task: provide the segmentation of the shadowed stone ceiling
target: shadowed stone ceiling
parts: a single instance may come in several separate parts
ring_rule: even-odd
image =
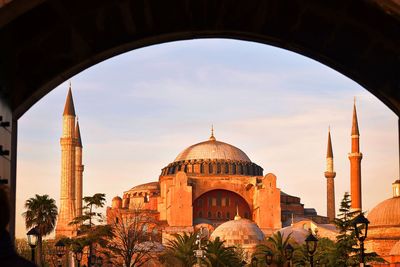
[[[357,82],[376,96],[396,113],[400,115],[400,12],[398,0],[351,0],[322,1],[318,0],[261,0],[247,1],[217,0],[172,0],[166,1],[122,0],[118,1],[94,0],[79,1],[75,0],[14,0],[0,8],[0,96],[8,102],[16,118],[22,116],[33,104],[58,85],[83,70],[111,57],[136,48],[164,42],[197,38],[230,38],[253,41],[272,45],[293,51],[314,59],[338,71]]]

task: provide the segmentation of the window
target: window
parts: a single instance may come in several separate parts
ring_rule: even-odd
[[[202,207],[203,205],[203,199],[199,199],[197,203],[198,208],[199,207]]]
[[[229,207],[230,205],[230,198],[228,197],[226,197],[226,206]]]
[[[221,203],[222,207],[226,206],[226,199],[224,196],[221,200]]]
[[[198,215],[199,218],[202,218],[203,216],[202,211],[200,211]]]
[[[213,172],[213,167],[212,163],[209,163],[209,173],[212,174]]]
[[[236,166],[234,163],[232,166],[232,174],[236,174]]]
[[[212,199],[212,206],[216,206],[216,202],[217,202],[215,197],[213,198]]]
[[[244,213],[244,217],[247,219],[249,219],[249,215],[247,211]]]
[[[119,218],[117,217],[116,216],[115,221],[118,225],[119,221]]]
[[[218,211],[217,214],[217,218],[220,219],[221,219],[221,212]]]
[[[229,165],[227,162],[225,165],[225,173],[228,174],[229,172]]]
[[[211,207],[212,205],[212,198],[210,197],[208,197],[208,203],[209,205],[207,206]]]
[[[230,219],[230,212],[227,212],[226,214],[226,218],[229,219]]]
[[[187,165],[184,165],[184,172],[187,173],[188,172],[188,168]]]
[[[221,164],[219,163],[217,163],[217,172],[218,174],[221,173]]]
[[[217,194],[217,198],[216,203],[217,201],[216,205],[219,207],[221,207],[221,201],[222,195],[221,197],[221,192],[218,192]]]
[[[204,163],[200,164],[200,173],[204,173],[204,164],[202,164]]]
[[[211,218],[212,216],[210,210],[208,213],[208,218]]]

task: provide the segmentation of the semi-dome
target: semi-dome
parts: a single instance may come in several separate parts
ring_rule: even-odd
[[[256,223],[248,219],[244,219],[236,216],[234,220],[231,220],[224,223],[217,227],[209,238],[214,239],[218,237],[222,240],[224,240],[228,246],[239,245],[249,245],[254,244],[254,245],[258,244],[263,241],[265,237],[263,233]]]
[[[371,210],[368,215],[368,219],[371,226],[400,226],[400,197],[394,197],[384,201],[380,203]]]
[[[182,151],[176,158],[174,162],[189,160],[212,159],[240,161],[247,162],[252,162],[249,158],[243,151],[236,147],[232,145],[222,142],[216,140],[213,133],[208,141],[201,142],[191,146]]]

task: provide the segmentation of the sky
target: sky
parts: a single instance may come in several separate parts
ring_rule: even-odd
[[[362,159],[362,191],[363,209],[369,211],[377,204],[391,196],[391,183],[398,178],[399,170],[397,123],[397,116],[373,95],[353,81],[321,63],[292,52],[263,44],[225,39],[204,39],[167,43],[134,50],[107,60],[83,71],[70,79],[76,112],[79,119],[83,147],[84,181],[84,196],[106,193],[107,205],[111,205],[111,199],[138,184],[157,181],[162,168],[169,164],[184,148],[209,139],[211,125],[214,125],[216,139],[233,145],[244,151],[252,161],[264,168],[264,174],[273,173],[277,176],[277,185],[283,192],[300,197],[306,208],[316,208],[318,214],[326,215],[326,183],[325,172],[328,126],[331,130],[336,175],[335,182],[335,196],[337,209],[344,194],[350,187],[348,154],[350,149],[353,100],[356,96]],[[22,215],[25,201],[36,194],[47,194],[59,204],[60,190],[61,157],[60,140],[62,129],[62,117],[69,81],[66,81],[46,95],[19,119],[17,178],[17,237],[25,237],[26,231]]]

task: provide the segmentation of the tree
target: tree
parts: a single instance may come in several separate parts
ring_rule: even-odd
[[[160,261],[164,263],[168,266],[191,267],[196,263],[196,259],[194,255],[194,250],[197,249],[195,242],[196,240],[196,234],[192,233],[188,233],[184,232],[183,234],[173,234],[174,239],[168,240],[165,251],[160,257]]]
[[[51,198],[47,195],[37,195],[33,198],[28,199],[25,203],[26,212],[22,213],[25,218],[25,224],[27,229],[34,227],[36,227],[39,233],[38,239],[38,243],[36,251],[37,255],[37,264],[41,267],[43,263],[42,242],[43,237],[48,235],[54,230],[57,217],[58,214],[57,210],[57,206],[55,204],[55,200]]]
[[[236,252],[235,247],[226,247],[224,244],[225,241],[221,241],[219,237],[212,241],[209,241],[206,246],[206,263],[211,267],[237,267],[242,266],[242,261],[240,257]]]
[[[335,263],[334,252],[335,254],[336,247],[335,243],[331,240],[327,238],[318,238],[318,245],[316,251],[314,255],[314,261],[315,263],[319,262],[319,266],[333,267]],[[307,251],[306,244],[303,244],[296,247],[293,257],[293,262],[294,266],[309,266],[309,256]]]
[[[267,239],[267,243],[269,243],[272,250],[272,252],[274,256],[274,262],[279,266],[283,266],[287,260],[285,256],[285,250],[286,246],[290,243],[291,239],[291,232],[285,239],[284,235],[282,235],[280,231],[278,231],[275,233]]]
[[[95,243],[99,244],[102,247],[106,247],[108,243],[108,240],[112,237],[112,233],[110,225],[101,225],[94,223],[104,223],[104,218],[102,214],[95,212],[95,208],[102,208],[105,204],[105,193],[97,193],[92,196],[87,196],[83,198],[84,205],[82,209],[83,214],[74,218],[70,225],[76,225],[78,228],[78,236],[77,238],[82,246],[82,247],[89,246],[88,262],[90,262],[93,253],[92,246]]]
[[[133,216],[123,216],[118,212],[115,217],[111,226],[113,237],[107,246],[110,251],[118,257],[122,258],[125,267],[141,266],[152,258],[152,253],[159,247],[159,243],[154,241],[158,238],[148,238],[152,236],[148,232],[148,226],[157,227],[156,221],[145,211],[139,207],[135,207],[133,212]]]

